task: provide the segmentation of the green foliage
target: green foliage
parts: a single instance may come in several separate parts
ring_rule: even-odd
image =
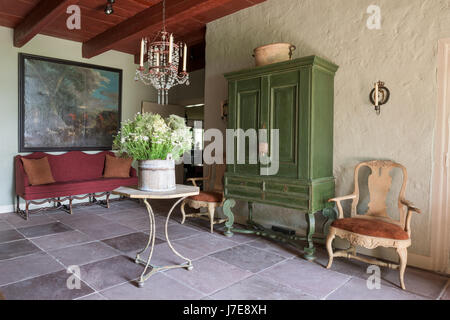
[[[114,138],[113,149],[118,151],[122,155],[127,155],[137,160],[165,160],[170,153],[175,160],[180,158],[185,152],[190,150],[192,146],[192,133],[189,127],[187,127],[183,118],[175,115],[171,115],[164,120],[159,114],[147,113],[142,114],[138,113],[133,120],[128,120],[122,123],[122,127],[115,139]]]

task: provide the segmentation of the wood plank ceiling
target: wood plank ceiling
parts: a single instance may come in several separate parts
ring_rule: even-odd
[[[0,0],[0,25],[14,29],[14,45],[21,48],[37,34],[41,34],[83,43],[83,57],[90,58],[110,50],[115,50],[137,56],[139,50],[140,37],[145,36],[152,40],[154,36],[162,27],[162,0],[116,0],[113,6],[115,12],[109,16],[104,13],[107,0]],[[199,48],[204,47],[206,24],[214,20],[262,2],[266,0],[166,0],[166,18],[167,30],[174,33],[176,39],[187,42],[189,46]],[[77,4],[81,10],[81,30],[69,30],[66,25],[66,21],[69,16],[66,12],[67,6]]]

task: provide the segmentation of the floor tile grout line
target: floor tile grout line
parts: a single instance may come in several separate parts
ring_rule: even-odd
[[[441,300],[445,293],[446,293],[447,289],[450,289],[450,277],[444,286],[440,293],[436,299],[437,300]]]
[[[353,279],[355,278],[353,276],[349,276],[347,275],[349,278],[343,283],[337,287],[329,293],[323,297],[318,299],[323,300],[327,300],[328,297],[335,292],[344,286]]]
[[[42,251],[40,252],[43,253],[44,253],[51,257],[53,259],[63,267],[63,269],[58,271],[54,271],[31,277],[17,281],[12,282],[6,285],[11,285],[20,282],[33,279],[39,277],[48,275],[57,272],[61,272],[59,271],[66,270],[67,272],[67,267],[60,261],[54,256],[48,252],[44,250],[38,245],[34,243],[33,244]]]
[[[190,286],[189,284],[181,282],[180,280],[167,274],[168,273],[163,272],[162,274],[166,276],[167,278],[171,279],[196,292],[202,295],[203,296],[199,299],[206,297],[208,295],[203,292],[195,288]],[[149,279],[151,279],[150,277]]]
[[[255,274],[256,274],[260,275],[259,274],[272,268],[285,263],[289,261],[290,260],[292,259],[290,258],[284,258],[283,256],[283,260],[276,263],[271,266],[265,268],[260,270],[261,271],[256,272]]]

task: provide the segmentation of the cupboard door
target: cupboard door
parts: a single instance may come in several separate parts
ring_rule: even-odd
[[[254,175],[259,175],[259,168],[257,155],[258,137],[257,138],[260,106],[261,104],[261,78],[252,79],[237,81],[236,86],[235,115],[235,129],[242,129],[235,131],[234,145],[235,155],[235,173]]]
[[[298,134],[299,112],[298,94],[299,90],[299,70],[289,72],[276,74],[271,76],[269,86],[270,90],[269,105],[269,109],[270,129],[279,129],[279,170],[276,176],[281,177],[294,178],[298,178]],[[271,145],[271,149],[275,141],[270,141]],[[273,152],[271,156],[276,156]]]

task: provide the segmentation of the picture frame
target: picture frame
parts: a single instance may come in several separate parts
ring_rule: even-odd
[[[122,107],[122,85],[123,71],[119,69],[90,64],[34,55],[19,53],[19,152],[89,150],[112,150],[113,136],[120,130]]]

